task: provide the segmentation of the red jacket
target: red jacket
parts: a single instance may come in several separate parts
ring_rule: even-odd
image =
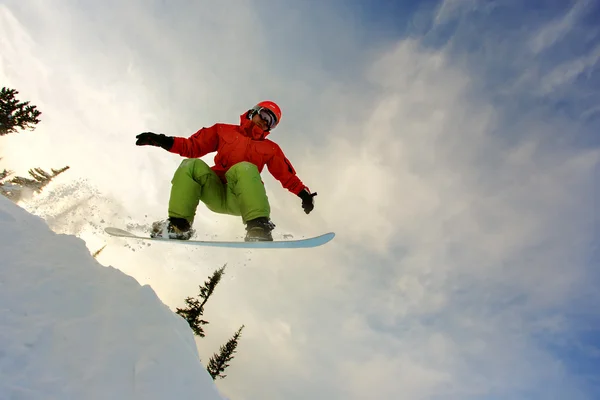
[[[225,183],[225,173],[229,168],[238,163],[244,161],[250,162],[258,167],[260,173],[265,165],[274,178],[281,182],[282,186],[296,195],[305,188],[309,190],[296,175],[296,171],[279,146],[266,138],[269,132],[264,131],[246,117],[246,112],[240,117],[240,125],[235,125],[218,123],[210,127],[201,129],[188,138],[175,137],[173,146],[169,151],[188,158],[198,158],[212,152],[217,152],[214,159],[215,165],[211,168]]]

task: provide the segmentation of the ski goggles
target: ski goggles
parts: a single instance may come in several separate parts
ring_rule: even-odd
[[[274,129],[277,125],[278,123],[277,118],[273,112],[269,109],[264,107],[260,107],[255,111],[260,117],[262,119],[266,122],[269,129]]]

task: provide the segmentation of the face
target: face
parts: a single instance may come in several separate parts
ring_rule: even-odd
[[[264,131],[267,131],[269,128],[268,122],[261,117],[259,113],[257,113],[253,116],[252,121]]]

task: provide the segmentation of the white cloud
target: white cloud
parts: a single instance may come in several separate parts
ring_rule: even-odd
[[[597,65],[600,58],[600,46],[597,46],[588,53],[574,60],[570,60],[560,64],[554,68],[546,75],[542,77],[541,84],[541,89],[542,95],[546,95],[573,82],[573,81],[584,73],[591,74]]]
[[[476,9],[481,6],[481,2],[477,0],[442,0],[437,8],[435,18],[434,16],[434,21],[436,25],[445,23],[451,20],[454,20],[464,15],[464,14]]]
[[[529,45],[533,53],[537,54],[551,47],[566,36],[577,24],[579,20],[583,15],[590,3],[588,0],[580,0],[575,2],[568,12],[545,25],[532,36],[529,41]]]

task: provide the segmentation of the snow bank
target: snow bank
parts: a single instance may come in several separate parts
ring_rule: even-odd
[[[104,267],[93,259],[83,241],[73,236],[54,234],[43,220],[30,214],[0,195],[0,399],[201,399],[205,400],[222,399],[199,358],[192,333],[186,322],[161,302],[149,286],[140,286],[134,279],[111,267]]]

